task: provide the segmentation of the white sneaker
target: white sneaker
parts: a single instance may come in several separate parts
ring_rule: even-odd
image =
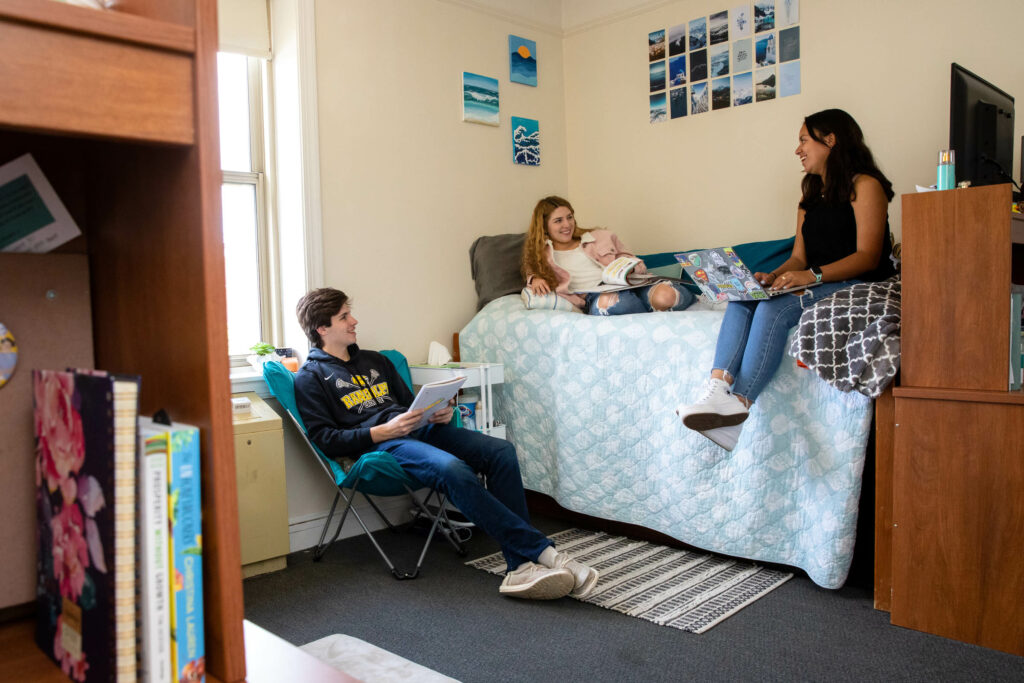
[[[701,434],[727,451],[732,451],[735,447],[742,429],[742,424],[735,425],[700,431]]]
[[[597,570],[573,559],[567,553],[557,551],[554,562],[555,567],[568,569],[574,577],[574,586],[569,596],[582,599],[590,594],[598,582],[599,574]]]
[[[705,386],[705,394],[696,402],[689,405],[681,405],[676,408],[676,414],[681,417],[684,425],[691,429],[702,432],[741,424],[748,417],[748,409],[730,390],[728,384],[723,380],[710,377]]]
[[[515,570],[507,573],[499,589],[500,593],[512,597],[541,600],[556,599],[566,596],[574,588],[575,580],[572,572],[565,568],[548,568],[532,562],[526,562]]]

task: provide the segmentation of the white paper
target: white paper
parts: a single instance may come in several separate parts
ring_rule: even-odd
[[[450,399],[454,397],[466,380],[466,376],[459,376],[448,379],[440,380],[422,385],[420,389],[409,408],[410,411],[421,408],[425,410],[416,428],[424,426],[428,421],[431,415],[447,406]]]
[[[925,192],[936,191],[936,186],[927,186],[915,185],[917,193]]]
[[[46,253],[82,233],[30,154],[25,154],[0,167],[0,252]]]

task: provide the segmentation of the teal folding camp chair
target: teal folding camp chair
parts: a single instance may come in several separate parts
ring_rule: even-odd
[[[449,520],[445,495],[433,489],[422,502],[413,492],[426,487],[403,470],[391,454],[383,451],[372,451],[342,465],[325,455],[309,438],[296,405],[294,389],[294,374],[279,362],[273,361],[263,364],[263,376],[271,393],[288,413],[303,439],[337,490],[336,494],[313,555],[315,561],[320,560],[326,550],[337,539],[350,510],[396,579],[413,579],[417,577],[429,546],[435,534],[440,532],[462,557],[467,553],[462,543],[472,534],[469,525]],[[370,496],[410,495],[415,506],[414,516],[429,521],[430,528],[413,572],[405,572],[397,568],[380,545],[353,505],[356,492],[361,493],[389,530],[396,531],[395,527],[384,515]],[[381,353],[390,359],[408,385],[412,386],[408,365],[403,355],[397,351],[386,350]],[[339,499],[345,499],[345,507],[337,527],[329,542],[324,542]],[[437,496],[437,507],[428,505],[432,496]]]

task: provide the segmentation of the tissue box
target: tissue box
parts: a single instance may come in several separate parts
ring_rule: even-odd
[[[231,398],[232,408],[232,415],[247,415],[251,413],[251,400],[247,397]]]

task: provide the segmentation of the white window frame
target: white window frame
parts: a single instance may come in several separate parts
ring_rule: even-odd
[[[277,346],[282,346],[280,299],[280,272],[273,206],[272,177],[267,173],[271,166],[268,152],[272,149],[272,111],[269,104],[268,60],[243,55],[247,61],[249,96],[249,118],[251,171],[222,171],[222,184],[251,185],[255,191],[256,232],[260,297],[260,317],[261,339]],[[230,355],[230,366],[235,367],[247,366],[246,353]]]

